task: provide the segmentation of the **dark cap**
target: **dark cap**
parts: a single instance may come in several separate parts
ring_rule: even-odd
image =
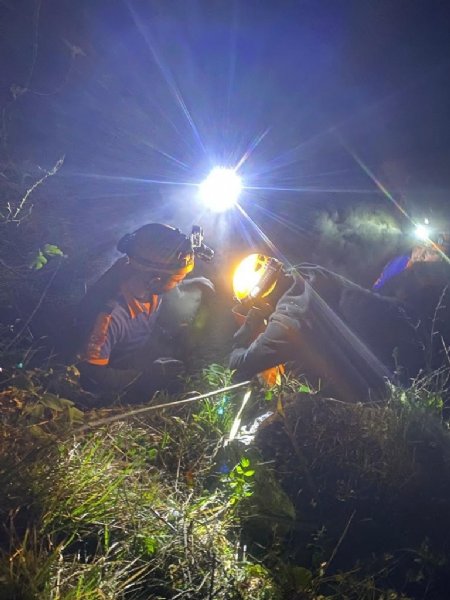
[[[190,238],[185,235],[178,229],[165,224],[155,223],[150,223],[143,226],[132,233],[122,237],[117,246],[118,250],[129,256],[132,260],[146,268],[158,270],[175,270],[185,267],[187,263],[193,261],[193,251]]]

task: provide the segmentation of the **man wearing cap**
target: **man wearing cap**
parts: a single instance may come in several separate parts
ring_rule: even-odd
[[[158,223],[150,223],[121,239],[117,247],[125,256],[117,260],[90,289],[81,303],[78,322],[82,339],[79,364],[82,387],[109,400],[119,396],[131,401],[148,399],[157,390],[175,391],[179,383],[178,375],[183,371],[184,363],[180,360],[182,343],[202,303],[204,296],[214,292],[213,284],[207,279],[202,277],[184,281],[185,277],[194,269],[195,253],[205,256],[194,243],[192,236],[186,236],[178,229]]]
[[[395,257],[386,264],[382,272],[375,282],[372,287],[373,290],[384,295],[390,295],[391,283],[395,286],[397,281],[396,277],[408,269],[414,268],[417,263],[430,263],[446,261],[450,250],[450,236],[446,233],[440,233],[437,237],[436,242],[428,238],[412,247],[409,252]]]

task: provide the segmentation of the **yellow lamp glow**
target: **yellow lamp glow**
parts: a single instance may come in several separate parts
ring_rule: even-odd
[[[235,271],[233,278],[233,290],[235,298],[241,302],[247,299],[266,296],[272,291],[275,286],[275,282],[266,290],[261,290],[259,285],[271,259],[261,254],[251,254],[241,261]]]

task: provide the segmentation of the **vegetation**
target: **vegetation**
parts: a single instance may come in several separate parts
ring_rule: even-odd
[[[59,161],[54,168],[8,191],[0,216],[0,298],[5,309],[0,332],[1,380],[0,401],[0,600],[142,599],[251,600],[368,600],[447,599],[449,585],[450,443],[444,399],[439,390],[447,386],[448,370],[442,370],[404,390],[393,388],[388,403],[357,405],[325,398],[302,381],[286,375],[279,386],[266,390],[252,385],[250,398],[245,388],[220,391],[204,399],[171,406],[171,402],[228,387],[232,374],[220,364],[209,365],[199,374],[186,380],[182,397],[156,396],[152,404],[167,404],[163,409],[140,411],[118,406],[102,410],[92,408],[92,398],[80,389],[76,366],[59,366],[39,332],[59,328],[61,311],[71,302],[69,281],[76,281],[77,263],[64,239],[64,220],[46,230],[28,220],[36,189],[61,166]]]
[[[158,133],[142,128],[148,154],[142,153],[142,136],[132,134],[142,110],[133,105],[133,77],[126,76],[126,89],[116,84],[101,45],[77,26],[81,13],[77,2],[63,3],[72,22],[53,36],[66,55],[52,85],[53,66],[41,82],[39,73],[54,53],[49,38],[51,27],[40,28],[41,1],[36,2],[24,39],[13,24],[9,35],[19,41],[20,52],[9,51],[12,78],[3,88],[5,100],[0,109],[0,561],[0,600],[447,600],[450,587],[450,436],[442,388],[447,387],[449,369],[440,370],[406,390],[393,388],[387,404],[351,404],[324,397],[290,375],[272,389],[228,389],[232,373],[216,363],[186,381],[183,396],[158,395],[148,407],[95,409],[90,396],[80,389],[77,368],[65,359],[69,337],[63,329],[88,280],[110,265],[110,250],[125,226],[149,215],[148,186],[144,190],[139,212],[129,187],[97,187],[95,174],[112,174],[129,147],[129,161],[118,173],[134,175],[142,162],[158,173]],[[302,257],[351,273],[355,281],[371,281],[391,250],[409,242],[375,196],[372,205],[341,209],[321,208],[315,218],[316,242],[294,223],[287,212],[270,225],[274,235],[291,237]],[[96,141],[89,152],[79,126],[85,115]],[[88,183],[71,188],[71,177],[60,178],[67,151],[69,172]],[[227,351],[219,334],[214,341],[216,359]],[[216,395],[182,404],[178,401],[216,390]],[[88,71],[87,85],[75,67],[80,61]],[[92,26],[88,28],[102,39],[109,28]],[[80,34],[87,52],[70,40]],[[67,102],[55,99],[69,85]],[[110,97],[115,99],[110,116],[105,108]],[[161,208],[158,193],[150,206]],[[44,108],[48,96],[55,111]],[[2,0],[8,11],[16,3]],[[27,3],[17,3],[25,16]],[[43,166],[31,164],[35,155]]]
[[[17,370],[1,394],[0,473],[1,519],[0,598],[11,599],[190,599],[370,599],[445,598],[448,582],[448,547],[450,490],[449,475],[450,440],[435,398],[429,407],[417,402],[419,383],[408,395],[393,390],[390,405],[352,405],[321,398],[292,377],[269,392],[253,388],[251,403],[245,408],[246,422],[270,409],[274,413],[260,424],[253,444],[239,433],[233,441],[226,437],[241,406],[244,390],[237,389],[202,401],[121,417],[122,408],[80,411],[69,398],[77,389],[75,368],[44,370]],[[230,372],[213,364],[187,385],[198,393],[229,384]]]
[[[2,460],[0,465],[2,521],[4,528],[0,577],[1,598],[265,598],[274,585],[265,568],[249,559],[239,545],[240,527],[237,505],[250,493],[242,478],[250,479],[251,473],[245,458],[228,473],[222,473],[215,463],[219,439],[217,432],[222,418],[219,413],[213,423],[210,407],[203,406],[191,419],[188,413],[158,414],[133,420],[116,422],[77,434],[82,415],[70,401],[38,388],[35,373],[22,373],[21,387],[13,386],[4,391],[1,398],[4,418],[1,430]],[[89,418],[110,418],[111,411],[90,413]]]

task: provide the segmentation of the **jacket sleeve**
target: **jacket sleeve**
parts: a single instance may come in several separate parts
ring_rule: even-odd
[[[114,395],[120,394],[124,389],[132,387],[137,390],[144,386],[143,373],[137,370],[129,369],[117,369],[104,365],[94,364],[84,361],[79,364],[82,388],[94,393],[103,392]]]
[[[298,325],[293,319],[286,315],[275,312],[269,321],[266,330],[262,333],[252,342],[248,348],[239,347],[239,343],[233,350],[230,356],[229,363],[229,367],[236,371],[236,379],[243,380],[250,378],[265,370],[285,362],[292,360],[295,349],[294,341]]]
[[[82,386],[87,390],[94,393],[103,392],[110,394],[118,394],[130,386],[136,387],[142,381],[142,371],[135,369],[118,369],[108,366],[111,352],[120,337],[120,325],[115,319],[112,313],[113,305],[112,305],[99,312],[88,335],[83,349],[81,353],[81,362],[79,366]]]
[[[111,352],[119,337],[119,327],[112,314],[113,306],[107,307],[98,313],[93,323],[88,332],[85,342],[81,351],[81,356],[82,360],[90,364],[100,366],[108,365]]]

